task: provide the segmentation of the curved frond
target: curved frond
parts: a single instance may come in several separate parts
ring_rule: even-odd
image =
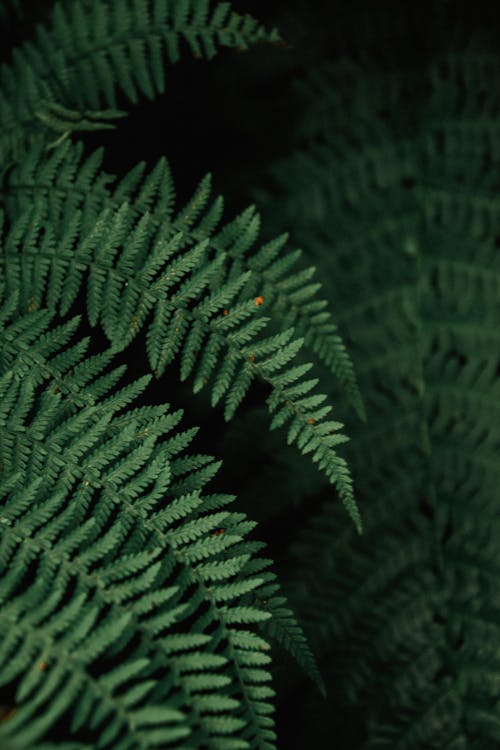
[[[116,112],[119,94],[133,103],[137,102],[140,95],[152,99],[165,90],[165,66],[179,61],[181,46],[186,45],[195,57],[211,58],[223,46],[245,49],[250,45],[262,41],[275,42],[280,40],[276,30],[267,30],[252,17],[234,12],[228,2],[220,2],[211,7],[208,0],[94,0],[90,2],[77,1],[56,4],[48,23],[37,27],[35,39],[15,49],[12,64],[3,66],[0,72],[0,118],[4,127],[0,144],[0,156],[3,161],[11,157],[18,158],[28,143],[36,138],[55,141],[54,133],[68,134],[74,130],[93,129],[103,124],[98,122],[108,109]]]
[[[43,201],[45,215],[54,222],[60,222],[76,208],[82,209],[85,226],[91,226],[99,214],[99,210],[107,206],[118,208],[125,200],[138,218],[147,212],[154,227],[167,228],[170,238],[182,232],[182,241],[188,247],[207,240],[213,256],[224,259],[221,274],[225,272],[232,278],[246,272],[245,292],[265,302],[265,311],[283,328],[294,327],[298,335],[303,336],[305,344],[341,383],[360,416],[364,417],[364,409],[352,363],[332,318],[326,299],[318,297],[322,287],[314,267],[295,269],[301,261],[301,251],[287,251],[288,235],[281,235],[254,250],[260,227],[260,218],[253,205],[232,220],[219,228],[224,202],[220,196],[211,202],[211,178],[208,174],[200,183],[190,201],[182,211],[174,212],[175,190],[167,160],[161,159],[149,174],[144,174],[144,165],[140,164],[117,183],[112,177],[98,170],[103,156],[100,149],[83,160],[82,145],[66,143],[47,156],[41,147],[31,149],[24,159],[10,171],[3,195],[7,210],[12,218],[19,216],[27,202]]]
[[[81,171],[83,183],[71,191],[66,204],[59,202],[59,191],[36,190],[34,211],[22,213],[15,222],[4,255],[8,290],[19,289],[24,304],[36,308],[43,304],[67,314],[85,284],[88,316],[93,327],[99,322],[116,351],[125,349],[144,328],[149,362],[155,376],[160,377],[171,362],[180,360],[181,380],[192,377],[195,393],[212,382],[212,404],[224,403],[224,418],[231,419],[255,379],[265,383],[271,391],[267,403],[273,418],[270,428],[287,427],[287,440],[310,458],[336,488],[359,531],[362,525],[353,494],[352,481],[345,460],[337,455],[336,446],[347,439],[339,431],[344,425],[329,418],[331,407],[316,389],[319,380],[307,376],[311,366],[297,356],[305,339],[296,337],[293,327],[261,338],[272,319],[265,314],[269,305],[280,328],[291,319],[287,314],[281,321],[278,305],[287,299],[298,308],[294,293],[288,293],[289,277],[283,277],[274,300],[255,293],[264,266],[253,263],[262,251],[242,265],[242,256],[254,242],[259,225],[251,209],[222,228],[212,242],[213,228],[220,216],[221,204],[218,199],[203,215],[209,196],[208,181],[204,180],[187,206],[174,217],[171,209],[173,188],[165,161],[137,188],[135,170],[116,189],[112,199],[107,197],[104,177],[99,178],[87,201],[81,190],[92,182],[98,162],[94,156]],[[66,145],[41,178],[49,180],[66,152],[73,156]],[[133,204],[117,202],[130,197],[130,190],[138,191]],[[76,164],[64,170],[70,183]],[[274,243],[273,258],[283,243]],[[306,299],[311,294],[308,284],[304,285]],[[314,322],[305,335],[314,335]],[[27,176],[33,168],[27,159]],[[192,226],[198,219],[196,235]],[[292,276],[292,290],[297,286]]]

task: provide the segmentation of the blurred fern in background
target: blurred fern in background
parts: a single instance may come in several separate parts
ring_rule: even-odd
[[[500,360],[499,172],[500,134],[498,123],[500,61],[496,33],[469,28],[446,15],[444,5],[435,3],[434,25],[425,26],[410,17],[366,14],[368,34],[357,25],[342,29],[337,58],[307,66],[297,79],[296,90],[305,114],[296,122],[293,153],[272,167],[273,192],[267,196],[268,225],[274,228],[283,220],[312,255],[327,288],[339,328],[353,357],[368,417],[364,425],[345,414],[352,438],[347,450],[363,511],[365,535],[356,540],[333,504],[325,503],[296,536],[287,564],[288,589],[322,666],[331,697],[327,711],[299,695],[288,699],[300,714],[298,748],[315,736],[317,746],[326,746],[329,736],[345,736],[345,747],[370,748],[492,749],[500,743],[500,664],[498,448],[498,407]]]

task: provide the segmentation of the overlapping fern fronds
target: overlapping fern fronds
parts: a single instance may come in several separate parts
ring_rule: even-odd
[[[243,49],[258,42],[279,42],[279,34],[222,4],[199,0],[63,0],[0,70],[0,149],[1,197],[6,219],[2,256],[0,339],[0,745],[17,750],[149,750],[275,750],[274,704],[267,633],[292,654],[306,673],[325,692],[318,665],[262,551],[263,545],[248,538],[256,525],[232,506],[233,497],[206,489],[220,464],[209,456],[187,452],[196,430],[180,428],[181,413],[165,405],[136,405],[152,377],[148,374],[124,386],[116,359],[142,336],[145,364],[158,379],[177,360],[182,381],[191,379],[194,392],[210,387],[212,406],[223,405],[225,419],[231,419],[256,380],[265,384],[272,428],[285,428],[288,442],[310,457],[336,489],[359,531],[361,523],[347,463],[335,450],[347,440],[304,350],[308,347],[363,417],[363,406],[350,358],[324,298],[314,268],[301,265],[300,251],[288,251],[286,234],[256,248],[261,220],[254,206],[222,224],[223,199],[211,197],[210,176],[203,179],[186,205],[178,210],[167,160],[163,159],[147,174],[142,164],[120,179],[102,172],[102,152],[87,153],[70,139],[75,132],[113,127],[128,102],[154,98],[165,90],[169,65],[177,62],[184,48],[196,57],[211,58],[221,46]],[[80,315],[104,332],[111,348],[89,355],[89,340],[79,338]]]
[[[100,324],[116,350],[123,350],[145,328],[147,353],[152,370],[159,378],[174,359],[179,359],[182,381],[193,375],[195,393],[212,381],[212,404],[224,403],[224,417],[230,420],[256,378],[265,383],[271,392],[266,402],[273,417],[271,428],[287,426],[287,441],[307,453],[336,488],[359,529],[360,519],[346,462],[334,449],[347,438],[339,432],[343,424],[329,418],[331,407],[317,390],[318,378],[308,376],[312,364],[295,359],[305,341],[309,341],[350,387],[353,398],[358,394],[350,361],[321,300],[316,300],[319,284],[308,284],[312,269],[290,274],[298,253],[281,254],[286,238],[280,237],[252,253],[259,227],[259,218],[252,207],[218,230],[223,201],[217,198],[207,210],[209,179],[204,179],[185,208],[174,215],[172,180],[164,160],[141,182],[141,168],[132,171],[112,192],[107,185],[110,177],[98,172],[99,153],[80,165],[80,150],[63,144],[44,165],[40,165],[41,151],[36,148],[10,175],[4,195],[10,216],[18,216],[4,254],[8,290],[19,289],[24,309],[45,304],[65,315],[71,308],[82,287],[86,289],[87,312],[91,325]],[[33,211],[18,212],[29,196],[34,206]],[[262,335],[271,323],[273,327],[265,339]],[[298,325],[300,336],[296,335],[290,324]]]
[[[72,341],[79,319],[53,327],[51,313],[40,310],[8,322],[17,307],[11,302],[2,308],[1,433],[2,491],[0,554],[2,565],[0,627],[3,633],[1,681],[3,695],[10,694],[11,714],[0,724],[1,737],[15,747],[33,747],[41,738],[68,739],[83,726],[95,735],[95,747],[157,747],[186,742],[186,747],[273,747],[267,644],[255,631],[255,625],[271,616],[255,595],[264,582],[270,586],[269,561],[254,556],[262,545],[244,539],[255,524],[227,508],[232,496],[207,494],[203,488],[219,467],[210,457],[184,453],[194,430],[178,431],[180,412],[171,412],[167,405],[133,408],[133,402],[144,389],[150,376],[115,390],[124,368],[109,369],[112,352],[86,357],[87,340]],[[66,729],[60,737],[62,716]]]
[[[27,202],[43,204],[43,215],[55,223],[62,223],[75,208],[81,210],[85,226],[90,227],[103,207],[119,207],[125,200],[138,218],[147,212],[155,227],[168,227],[169,237],[182,232],[182,239],[188,247],[206,239],[214,256],[223,260],[223,268],[230,277],[250,271],[244,287],[247,293],[264,299],[266,313],[274,318],[281,328],[294,327],[298,335],[303,336],[306,345],[341,382],[359,414],[364,415],[363,406],[351,361],[334,323],[326,300],[317,297],[321,289],[313,266],[294,271],[301,256],[300,250],[285,251],[288,235],[281,235],[255,252],[254,247],[259,235],[260,217],[254,206],[248,208],[232,221],[219,228],[223,212],[223,200],[220,195],[211,202],[211,175],[204,176],[184,210],[174,213],[175,189],[167,160],[161,159],[149,174],[144,175],[145,165],[141,163],[115,185],[116,179],[101,170],[103,150],[98,150],[83,160],[83,145],[66,143],[49,154],[40,146],[32,149],[21,162],[12,168],[4,187],[3,197],[9,216],[19,216]]]

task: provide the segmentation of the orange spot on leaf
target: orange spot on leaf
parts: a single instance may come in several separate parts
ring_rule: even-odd
[[[264,302],[264,297],[262,296],[258,296],[255,298],[255,302],[256,306],[261,306]]]
[[[0,708],[0,722],[4,722],[11,718],[16,712],[16,707],[12,706],[7,706],[1,705]]]

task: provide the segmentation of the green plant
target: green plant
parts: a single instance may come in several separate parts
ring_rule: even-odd
[[[0,71],[1,258],[0,309],[0,748],[8,750],[170,750],[291,750],[337,747],[341,750],[496,750],[500,742],[498,436],[499,224],[498,28],[473,28],[474,7],[440,0],[400,10],[400,3],[277,1],[256,11],[263,24],[228,4],[201,0],[65,0],[33,6],[10,0],[0,7],[3,50],[14,35],[12,58]],[[215,173],[199,180],[203,136]],[[239,211],[240,196],[254,196],[258,205]],[[155,128],[161,146],[146,165]],[[211,185],[222,186],[231,219]],[[287,229],[305,251],[290,249]],[[113,164],[113,142],[125,143]],[[241,87],[241,70],[253,86]]]
[[[260,218],[252,206],[219,229],[223,206],[220,197],[210,203],[210,179],[205,177],[183,209],[174,213],[174,187],[164,158],[146,176],[141,164],[118,181],[101,169],[102,151],[87,153],[70,138],[81,131],[109,129],[126,112],[117,105],[164,92],[164,64],[178,61],[180,44],[187,44],[194,56],[212,57],[220,45],[242,48],[254,43],[279,41],[278,35],[221,3],[210,8],[206,0],[81,0],[56,5],[46,25],[38,25],[34,40],[14,50],[12,64],[2,67],[0,95],[3,228],[0,351],[1,429],[0,648],[1,742],[8,748],[139,748],[166,747],[270,750],[275,744],[269,645],[257,628],[287,648],[321,689],[322,684],[314,658],[258,542],[246,538],[255,525],[243,513],[228,509],[233,497],[205,489],[219,466],[209,455],[185,452],[196,430],[179,428],[181,411],[136,402],[153,377],[160,380],[173,360],[180,360],[180,380],[192,377],[195,394],[210,383],[212,406],[223,403],[225,420],[231,419],[256,379],[264,385],[272,429],[286,426],[288,442],[310,457],[335,487],[359,529],[360,519],[346,462],[335,450],[345,438],[301,351],[306,347],[342,382],[359,411],[363,409],[350,361],[313,278],[314,269],[298,267],[300,253],[287,251],[284,234],[255,250]],[[116,361],[142,336],[145,375],[119,386],[126,367]]]
[[[423,25],[392,25],[387,15],[369,36],[342,28],[343,40],[357,51],[309,68],[298,87],[303,117],[297,119],[295,153],[275,166],[273,193],[259,196],[268,207],[268,225],[288,222],[298,240],[310,249],[335,306],[340,332],[352,354],[367,412],[366,424],[357,423],[344,413],[352,439],[347,450],[363,512],[364,536],[357,540],[333,505],[325,504],[298,534],[288,564],[287,589],[312,641],[337,713],[297,698],[298,746],[327,747],[331,735],[345,739],[341,747],[400,750],[473,748],[491,750],[500,746],[500,665],[498,448],[499,332],[498,95],[499,61],[495,35],[443,21],[422,42]]]

